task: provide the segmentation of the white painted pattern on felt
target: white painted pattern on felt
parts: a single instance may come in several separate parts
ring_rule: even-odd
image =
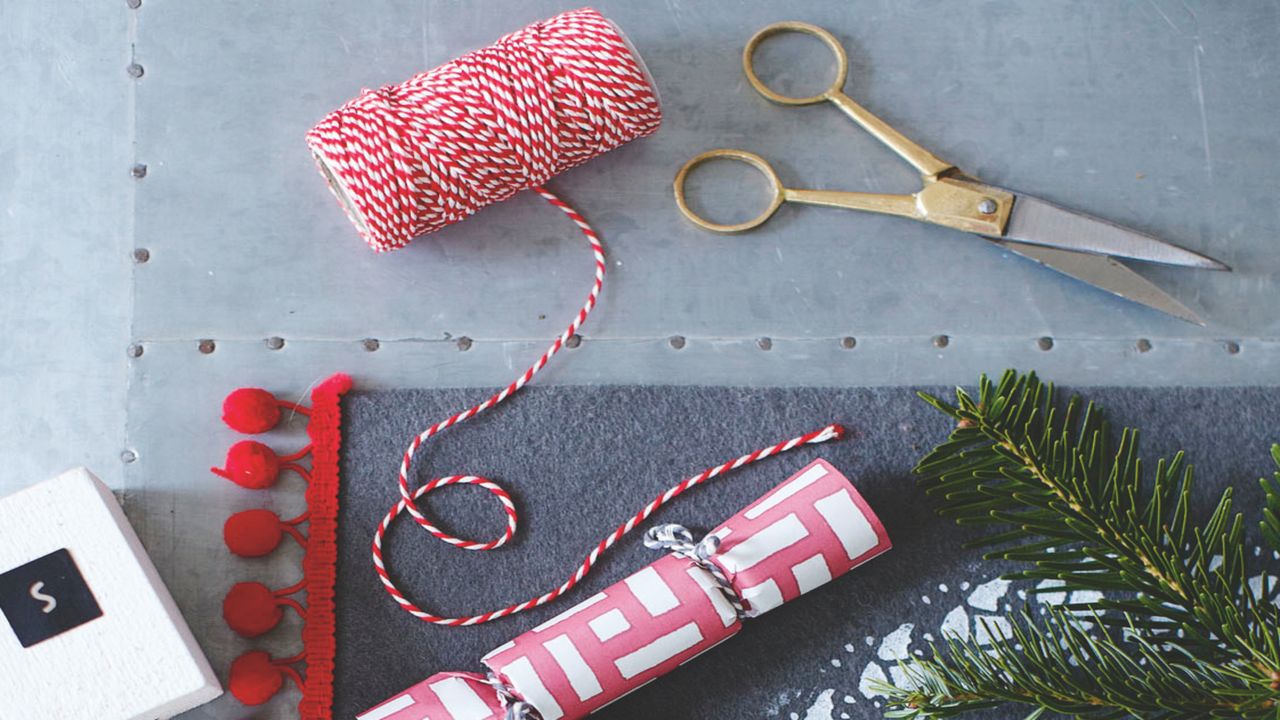
[[[451,677],[429,685],[453,720],[485,720],[493,714],[492,710],[467,682],[461,678]]]
[[[544,643],[544,647],[564,672],[571,686],[581,701],[586,701],[602,692],[599,680],[576,647],[566,635],[561,635]]]
[[[747,614],[752,617],[762,614],[781,605],[785,602],[779,587],[772,578],[762,583],[742,590],[742,597],[749,607]]]
[[[767,559],[808,536],[808,531],[796,515],[792,513],[766,527],[722,554],[718,557],[729,570],[735,573],[742,572]]]
[[[696,623],[689,623],[657,639],[645,646],[616,660],[615,665],[625,680],[629,679],[660,665],[701,642],[704,638]]]
[[[799,592],[803,594],[828,582],[832,579],[825,557],[819,553],[798,564],[794,565],[791,569],[799,588]]]
[[[406,693],[375,708],[361,715],[357,716],[357,720],[383,720],[388,717],[397,712],[415,704],[414,698]]]
[[[615,608],[588,622],[588,626],[600,641],[604,642],[630,629],[630,625],[621,611]]]
[[[647,567],[642,570],[623,580],[635,597],[652,617],[657,617],[679,606],[680,602],[678,598],[653,567]]]
[[[517,692],[521,696],[535,708],[544,720],[557,720],[564,716],[563,709],[547,689],[528,658],[521,657],[500,669],[502,673]]]
[[[531,632],[540,632],[547,629],[572,616],[604,600],[607,597],[601,592],[583,601],[535,627]]]
[[[849,559],[853,560],[875,547],[880,542],[873,528],[847,491],[843,489],[836,493],[816,501],[814,506],[835,534],[846,552]]]
[[[708,572],[697,566],[690,566],[685,572],[700,586],[716,610],[724,626],[729,628],[737,619],[737,614],[735,609],[728,601],[715,580]]]
[[[828,474],[828,470],[822,465],[814,465],[799,476],[783,485],[749,509],[743,515],[748,519],[753,520]]]

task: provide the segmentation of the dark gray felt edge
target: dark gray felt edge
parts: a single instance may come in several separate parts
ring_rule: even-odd
[[[860,671],[875,657],[874,641],[906,622],[934,629],[957,599],[958,584],[996,577],[1002,568],[958,547],[967,534],[937,518],[909,475],[916,459],[948,434],[948,421],[917,398],[913,388],[552,387],[531,387],[498,409],[443,433],[424,448],[415,465],[419,482],[442,474],[469,473],[487,476],[507,485],[524,519],[514,543],[494,553],[468,553],[449,548],[407,522],[394,528],[387,542],[388,567],[410,596],[436,612],[463,613],[491,609],[533,596],[560,582],[598,539],[658,493],[683,477],[761,446],[837,421],[853,431],[848,440],[798,450],[733,473],[688,494],[654,518],[704,530],[718,523],[818,456],[830,460],[855,483],[889,530],[895,549],[837,581],[748,625],[738,637],[598,715],[613,719],[802,716],[823,690],[833,690],[834,716],[875,717],[881,712],[857,691]],[[457,630],[427,625],[396,608],[377,582],[367,554],[375,525],[397,498],[394,479],[404,444],[423,427],[486,397],[488,390],[355,391],[344,400],[343,488],[339,528],[338,645],[335,718],[348,718],[439,670],[479,670],[480,655],[655,559],[636,537],[622,542],[572,595],[548,607],[484,626]],[[1248,499],[1257,478],[1271,470],[1266,448],[1280,437],[1280,391],[1260,388],[1092,389],[1086,395],[1102,404],[1117,423],[1142,425],[1146,458],[1182,449],[1203,469],[1196,500],[1204,506],[1230,482]],[[496,503],[477,488],[446,488],[422,503],[444,528],[477,539],[495,536],[504,527]],[[1021,717],[1015,711],[989,717]]]

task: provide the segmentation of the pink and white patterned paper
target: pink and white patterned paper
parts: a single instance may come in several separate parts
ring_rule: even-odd
[[[711,532],[721,540],[719,550],[711,558],[724,572],[747,606],[747,617],[756,617],[828,582],[891,548],[891,543],[881,522],[851,483],[829,463],[819,458]]]
[[[580,718],[650,682],[734,635],[741,627],[737,614],[707,571],[687,559],[668,554],[652,564],[488,654],[482,661],[537,710],[543,719]]]
[[[487,682],[485,677],[476,673],[442,672],[434,675],[357,716],[357,720],[503,720],[505,712],[494,687]]]
[[[652,681],[738,633],[742,622],[710,572],[688,559],[667,554],[654,563],[485,655],[482,662],[518,696],[535,708],[543,720],[577,720]],[[892,547],[884,527],[852,484],[830,464],[819,458],[711,532],[721,543],[709,560],[721,569],[746,606],[745,616],[755,617],[826,583]],[[439,673],[359,716],[361,720],[500,720],[504,713],[496,692],[483,676],[467,673]]]

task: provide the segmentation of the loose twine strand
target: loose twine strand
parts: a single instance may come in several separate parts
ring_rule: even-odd
[[[405,511],[433,536],[464,550],[493,550],[513,538],[519,517],[508,491],[488,479],[472,475],[440,476],[415,489],[409,481],[412,461],[424,441],[499,404],[526,385],[577,332],[597,302],[605,271],[605,257],[597,234],[576,211],[543,187],[551,177],[631,140],[654,132],[662,120],[657,94],[633,52],[615,27],[594,10],[570,11],[511,34],[495,43],[396,85],[366,91],[326,117],[308,133],[307,141],[340,201],[367,242],[379,252],[403,246],[413,238],[464,219],[480,208],[531,188],[569,217],[588,239],[595,261],[594,279],[587,300],[565,330],[536,361],[507,387],[475,406],[439,422],[415,436],[404,454],[397,479],[401,497],[379,524],[372,545],[373,565],[385,589],[403,609],[428,622],[453,626],[480,624],[551,602],[586,577],[600,555],[666,503],[691,488],[725,472],[790,449],[839,437],[843,430],[833,425],[762,449],[708,469],[673,486],[604,538],[565,582],[544,594],[496,611],[461,617],[440,617],[418,607],[400,591],[388,573],[383,556],[384,536],[395,519]],[[497,498],[507,517],[504,535],[486,543],[460,539],[437,528],[418,508],[415,501],[436,488],[454,484],[479,486]]]
[[[579,329],[595,306],[603,283],[605,260],[602,246],[596,233],[574,209],[542,187],[536,191],[550,203],[564,212],[580,229],[588,241],[595,259],[594,281],[585,303],[563,333],[555,339],[547,350],[511,384],[484,401],[433,425],[415,437],[403,455],[398,477],[401,498],[384,517],[376,530],[372,547],[372,558],[375,570],[384,588],[404,610],[424,621],[447,626],[469,626],[485,623],[549,603],[570,590],[590,572],[600,556],[664,505],[690,489],[724,473],[806,444],[816,444],[843,437],[844,428],[833,424],[752,452],[707,469],[672,486],[602,539],[589,553],[578,567],[561,585],[533,598],[496,610],[458,617],[439,616],[421,608],[406,597],[389,575],[383,557],[384,536],[398,515],[407,511],[418,524],[440,540],[465,550],[489,551],[502,546],[513,537],[518,525],[518,513],[508,491],[487,478],[473,475],[454,475],[436,478],[415,489],[411,489],[409,477],[412,461],[422,444],[438,433],[497,405],[525,386]],[[434,526],[414,502],[434,489],[452,484],[468,484],[482,487],[496,497],[505,511],[507,523],[504,533],[496,539],[486,542],[476,542],[456,537]]]

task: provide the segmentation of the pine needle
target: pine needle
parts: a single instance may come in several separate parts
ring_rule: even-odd
[[[988,531],[970,544],[985,548],[984,557],[1021,563],[1006,579],[1054,580],[1054,591],[1093,590],[1111,594],[1095,602],[1055,607],[1038,621],[1025,612],[1007,617],[1009,634],[990,626],[991,645],[951,637],[930,659],[905,663],[901,685],[881,688],[889,697],[889,718],[942,718],[1003,705],[1023,705],[1032,717],[1123,718],[1280,717],[1280,614],[1267,586],[1256,596],[1248,581],[1243,515],[1233,510],[1232,490],[1227,489],[1202,525],[1191,521],[1193,470],[1181,453],[1150,466],[1139,458],[1139,431],[1124,428],[1116,438],[1099,407],[1073,396],[1065,405],[1056,401],[1054,388],[1032,375],[1007,371],[996,383],[982,376],[976,398],[957,388],[955,405],[925,393],[921,398],[957,422],[950,438],[920,460],[915,470],[926,493],[939,502],[939,514]],[[1278,469],[1273,479],[1263,479],[1262,537],[1273,550],[1280,553],[1280,443],[1270,449]]]

